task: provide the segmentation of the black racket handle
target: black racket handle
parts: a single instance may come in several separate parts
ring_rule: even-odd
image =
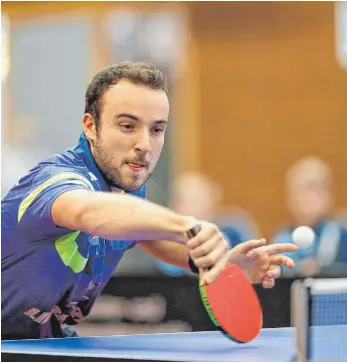
[[[200,225],[195,225],[195,226],[191,228],[191,229],[187,231],[187,235],[189,239],[191,239],[197,235],[201,230],[201,229]]]
[[[197,235],[201,230],[201,229],[200,225],[197,224],[189,230],[187,232],[187,236],[190,240],[191,239]],[[188,261],[190,268],[193,273],[199,274],[199,270],[195,264],[190,255],[189,257],[189,261]]]

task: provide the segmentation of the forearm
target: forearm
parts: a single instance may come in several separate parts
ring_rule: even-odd
[[[170,264],[186,269],[190,269],[188,264],[189,254],[189,250],[185,245],[179,244],[173,242],[158,240],[153,241],[144,241],[139,243],[139,246],[154,257],[166,263]]]
[[[108,239],[137,240],[160,240],[164,239],[179,242],[186,242],[186,232],[192,225],[191,218],[177,214],[170,210],[145,200],[130,195],[93,192],[79,190],[65,193],[58,198],[53,205],[52,210],[52,215],[58,225],[67,227],[71,229],[76,229]]]

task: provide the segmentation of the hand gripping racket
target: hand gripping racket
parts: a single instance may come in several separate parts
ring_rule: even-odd
[[[217,328],[227,336],[237,343],[247,343],[254,339],[259,333],[262,327],[263,320],[262,309],[258,297],[252,284],[248,281],[247,277],[241,269],[234,264],[229,263],[222,273],[210,284],[206,284],[201,277],[206,270],[199,268],[200,276],[199,288],[201,299],[209,317]],[[187,232],[188,237],[192,238],[200,232],[200,226],[196,225]]]

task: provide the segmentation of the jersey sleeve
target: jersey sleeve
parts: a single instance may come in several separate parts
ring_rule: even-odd
[[[31,229],[36,227],[44,229],[52,227],[56,228],[51,216],[51,207],[55,200],[64,192],[77,189],[82,189],[94,191],[94,188],[88,176],[78,168],[70,167],[63,167],[55,165],[53,166],[47,166],[42,169],[34,176],[29,189],[23,196],[18,209],[18,224],[24,227],[28,225]]]

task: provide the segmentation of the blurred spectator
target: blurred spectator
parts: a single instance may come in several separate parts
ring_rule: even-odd
[[[223,198],[221,186],[206,176],[199,173],[189,172],[179,176],[173,181],[170,202],[170,207],[179,213],[186,215],[192,216],[198,219],[216,223],[220,228],[231,247],[258,236],[258,231],[247,212],[235,207],[226,208],[222,213],[220,206]],[[189,272],[179,268],[157,261],[157,266],[163,273],[174,276],[182,275]]]
[[[291,242],[291,235],[294,229],[299,226],[306,225],[312,227],[316,235],[314,243],[309,247],[305,249],[299,249],[297,252],[290,255],[296,262],[296,267],[293,272],[285,268],[283,272],[283,276],[296,275],[305,277],[333,273],[339,274],[347,272],[347,232],[346,223],[343,223],[340,218],[333,216],[334,195],[333,192],[333,178],[331,170],[327,164],[317,157],[312,156],[301,159],[292,165],[287,172],[286,177],[286,190],[287,206],[292,218],[291,223],[286,227],[279,231],[274,238],[273,242]]]

